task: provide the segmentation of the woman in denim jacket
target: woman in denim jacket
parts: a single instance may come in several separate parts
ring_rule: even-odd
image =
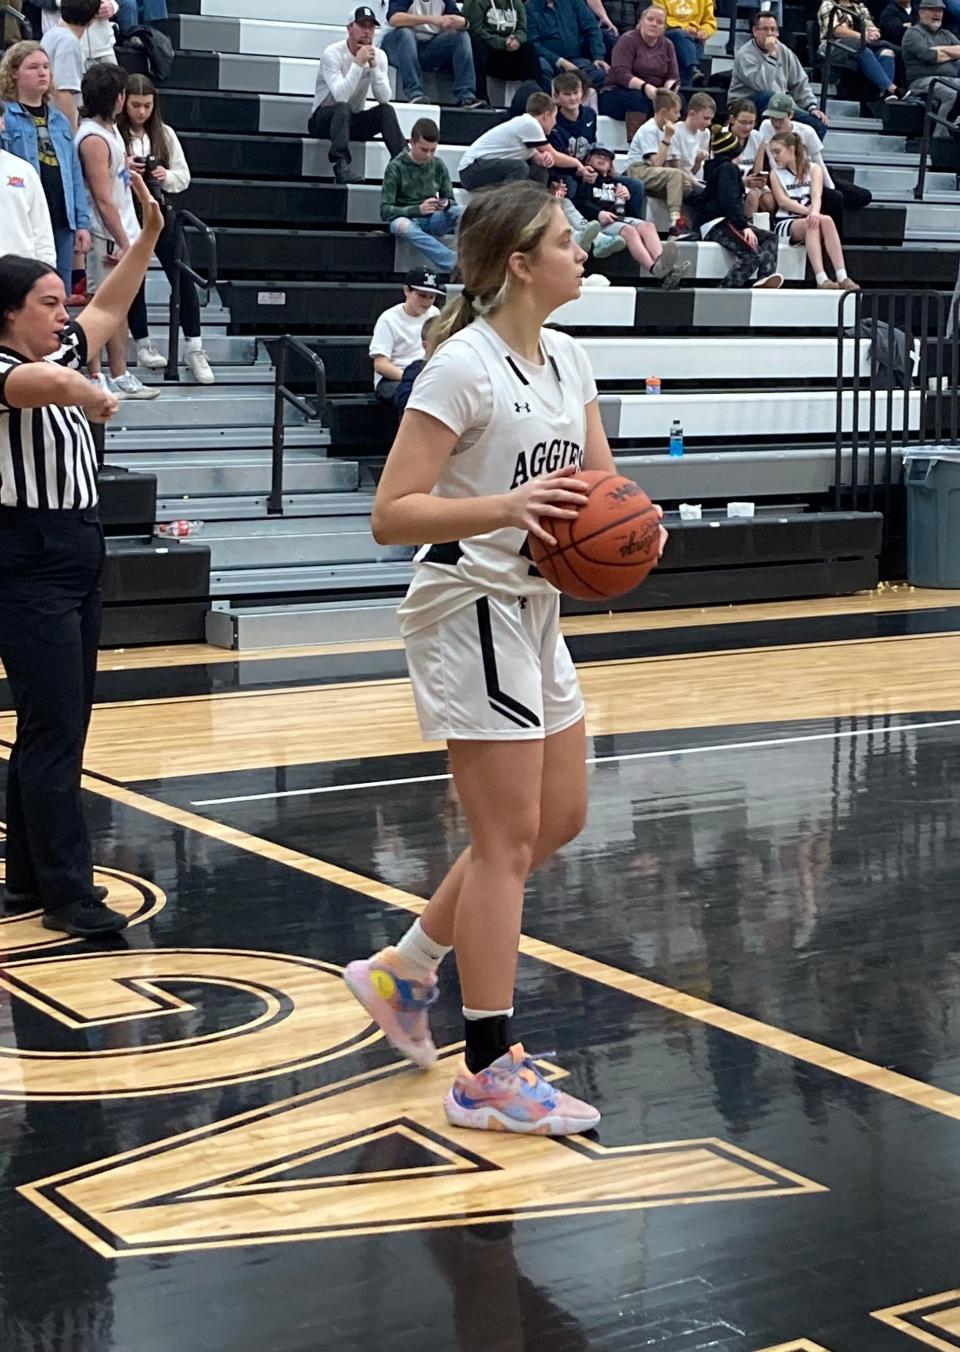
[[[7,104],[2,142],[3,148],[29,162],[40,175],[53,226],[58,272],[69,296],[74,250],[85,254],[90,248],[90,212],[77,153],[67,118],[51,103],[52,81],[47,54],[35,41],[20,41],[7,50],[0,62],[0,96]]]

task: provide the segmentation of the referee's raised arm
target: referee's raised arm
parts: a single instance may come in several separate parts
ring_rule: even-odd
[[[77,323],[84,330],[89,351],[98,351],[126,319],[128,311],[136,295],[148,267],[157,240],[164,227],[163,211],[155,198],[150,194],[138,172],[130,171],[131,188],[140,206],[143,222],[141,232],[106,279],[98,288],[93,298],[78,316]]]

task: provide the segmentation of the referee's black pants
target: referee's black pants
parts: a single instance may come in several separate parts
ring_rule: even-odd
[[[95,508],[78,511],[37,510],[0,507],[0,652],[17,716],[16,740],[9,758],[6,807],[6,886],[12,891],[39,895],[44,911],[55,911],[79,900],[92,900],[92,851],[80,801],[82,757],[93,701],[101,612],[100,580],[105,547]]]

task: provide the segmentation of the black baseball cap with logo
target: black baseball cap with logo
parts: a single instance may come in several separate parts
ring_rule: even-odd
[[[354,23],[364,25],[380,26],[379,20],[373,10],[369,6],[361,5],[356,5],[349,13],[346,20],[348,24]]]
[[[409,269],[405,278],[405,286],[412,290],[428,293],[445,298],[446,292],[445,286],[439,280],[437,272],[423,267]]]

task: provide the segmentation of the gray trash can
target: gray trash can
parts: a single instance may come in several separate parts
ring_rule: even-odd
[[[907,578],[910,583],[922,587],[960,588],[960,447],[930,445],[910,449],[904,456],[905,481],[907,488]]]

